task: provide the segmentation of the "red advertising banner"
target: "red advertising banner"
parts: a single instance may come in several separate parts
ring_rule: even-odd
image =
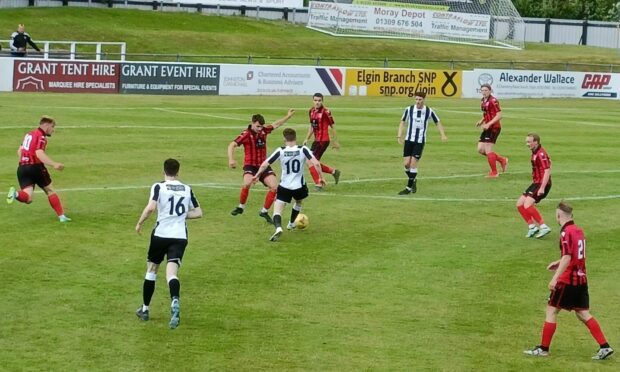
[[[119,93],[120,63],[81,62],[69,61],[51,61],[15,60],[14,65],[13,91],[42,92],[89,93]]]

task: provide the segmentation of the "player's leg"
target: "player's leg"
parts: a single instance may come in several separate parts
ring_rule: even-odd
[[[539,185],[537,184],[532,184],[526,192],[527,194],[524,202],[524,206],[525,210],[538,225],[538,231],[535,237],[540,238],[546,235],[551,232],[550,227],[545,224],[542,216],[538,210],[535,205],[537,201],[537,192]]]
[[[412,155],[408,155],[403,157],[403,161],[406,177],[407,175],[407,186],[397,194],[401,195],[405,195],[417,192],[416,182],[417,172],[417,159]]]
[[[69,222],[72,220],[64,214],[64,210],[61,202],[50,181],[48,185],[42,187],[48,198],[49,203],[56,213],[58,217],[60,222]]]
[[[274,204],[274,209],[273,220],[275,228],[275,232],[270,238],[271,241],[276,241],[283,232],[282,225],[282,219],[281,215],[287,202],[280,200],[280,195],[283,188],[279,187],[278,190],[278,194],[277,199]],[[288,199],[289,203],[291,199]]]
[[[10,187],[9,191],[7,195],[7,203],[10,204],[15,200],[16,200],[22,203],[29,204],[32,202],[32,197],[34,189],[34,185],[28,185],[30,186],[22,187],[18,192],[14,187]]]
[[[276,196],[278,183],[275,175],[272,171],[271,173],[265,175],[262,181],[264,185],[269,189],[265,198],[264,204],[259,214],[259,216],[265,219],[268,224],[273,224],[273,221],[269,215],[269,210],[274,202]]]
[[[614,350],[610,346],[606,339],[596,318],[592,316],[588,309],[576,310],[575,313],[576,317],[587,327],[593,337],[599,345],[599,350],[596,355],[593,356],[592,359],[600,360],[605,359],[613,354]],[[589,296],[582,294],[587,293],[583,287],[581,289],[580,287],[581,295],[577,297],[586,302],[585,306],[589,307]]]
[[[561,309],[550,305],[548,305],[546,309],[546,313],[545,320],[542,330],[541,340],[540,344],[529,350],[525,350],[524,353],[528,355],[535,356],[549,356],[549,348],[554,334],[557,326],[557,315]]]
[[[298,216],[302,209],[302,203],[304,199],[308,197],[308,190],[306,185],[303,185],[301,188],[294,191],[293,196],[294,203],[293,205],[289,222],[286,229],[292,230],[296,228],[295,222]]]
[[[32,197],[35,185],[38,177],[36,175],[36,169],[34,166],[26,165],[19,165],[17,172],[17,177],[20,190],[18,191],[13,187],[10,188],[7,197],[7,203],[10,204],[15,200],[16,200],[22,203],[29,204],[32,202]]]
[[[180,282],[178,276],[178,271],[180,267],[186,246],[187,246],[187,240],[175,239],[173,243],[168,247],[167,254],[166,277],[169,287],[171,302],[171,318],[169,324],[170,328],[174,329],[180,324]]]
[[[235,216],[244,212],[245,206],[249,195],[250,189],[252,186],[252,178],[256,171],[253,172],[248,170],[244,167],[243,181],[240,192],[239,200],[239,204],[231,213],[231,215]]]
[[[498,176],[497,168],[496,164],[498,160],[497,158],[497,154],[493,151],[494,143],[490,142],[484,142],[483,145],[485,154],[490,168],[490,172],[487,175],[488,178],[494,178]]]
[[[143,305],[137,309],[136,314],[139,318],[145,321],[149,320],[149,308],[152,297],[154,293],[155,287],[156,278],[159,265],[148,260],[147,264],[147,268],[143,285]]]
[[[526,208],[525,205],[527,198],[527,189],[525,193],[520,196],[516,203],[516,207],[519,213],[528,225],[528,231],[525,236],[528,238],[534,237],[539,230],[538,226],[534,223],[534,219]]]

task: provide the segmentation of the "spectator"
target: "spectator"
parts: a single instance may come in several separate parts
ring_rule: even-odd
[[[11,34],[10,45],[11,55],[15,57],[25,57],[27,53],[26,49],[28,44],[37,51],[40,51],[40,49],[32,40],[29,34],[25,32],[25,28],[23,24],[19,24],[17,30]]]

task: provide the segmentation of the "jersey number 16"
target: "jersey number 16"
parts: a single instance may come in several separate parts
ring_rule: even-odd
[[[170,203],[170,209],[169,214],[172,215],[176,212],[177,215],[179,216],[183,215],[186,211],[186,207],[183,203],[184,197],[181,197],[178,201],[175,206],[174,200],[174,196],[171,196],[168,200]]]

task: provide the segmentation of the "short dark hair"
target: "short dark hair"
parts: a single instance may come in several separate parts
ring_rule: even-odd
[[[556,208],[566,213],[567,214],[572,215],[573,209],[573,207],[568,204],[564,201],[562,199]]]
[[[50,123],[55,125],[55,119],[49,116],[45,115],[43,116],[42,116],[40,120],[39,125],[44,125],[42,124]]]
[[[426,97],[426,93],[424,92],[416,92],[415,91],[414,96],[418,96],[422,98],[425,98]]]
[[[540,136],[537,134],[532,132],[527,134],[527,137],[532,137],[536,143],[540,144]]]
[[[167,176],[177,176],[180,168],[180,163],[176,159],[170,158],[165,160],[164,165],[164,171]]]
[[[283,132],[283,135],[286,141],[295,141],[296,139],[296,132],[294,129],[290,128],[286,128]]]
[[[492,90],[492,88],[490,84],[486,83],[484,84],[483,84],[479,87],[481,88],[485,88],[485,87],[489,89],[490,90]]]
[[[324,95],[318,92],[314,94],[313,97],[314,99],[314,97],[318,97],[323,99]]]
[[[251,119],[252,123],[254,122],[258,122],[262,125],[265,125],[265,121],[264,117],[260,114],[254,114]]]

